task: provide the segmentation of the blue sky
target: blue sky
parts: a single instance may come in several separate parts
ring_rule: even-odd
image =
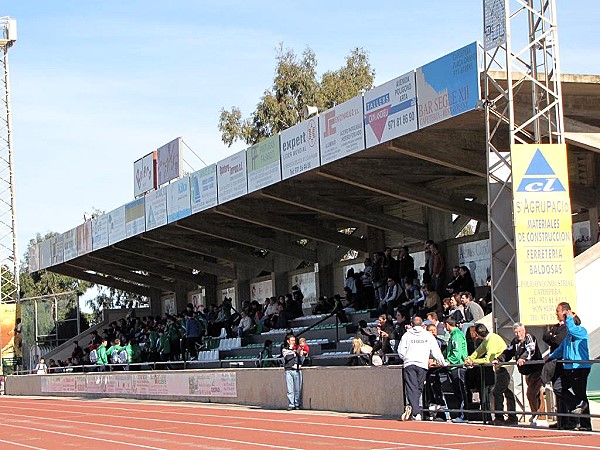
[[[217,125],[220,108],[237,105],[247,117],[266,88],[273,82],[276,48],[280,42],[299,53],[308,46],[316,52],[320,72],[339,68],[352,47],[366,48],[376,73],[376,84],[380,84],[482,37],[482,1],[431,0],[426,2],[388,1],[371,2],[335,1],[201,1],[105,0],[98,2],[75,0],[2,0],[0,15],[18,19],[18,41],[9,54],[13,119],[17,223],[20,256],[37,232],[65,231],[81,223],[84,213],[96,208],[106,212],[133,199],[133,161],[179,135],[209,165],[245,147],[239,143],[228,149],[221,141]],[[600,5],[597,0],[565,1],[558,1],[562,71],[575,73],[600,74],[600,33],[597,27]],[[196,171],[204,165],[189,153],[186,157]]]

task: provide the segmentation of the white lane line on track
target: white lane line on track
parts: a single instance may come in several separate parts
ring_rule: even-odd
[[[178,433],[154,430],[150,430],[143,428],[136,428],[129,426],[125,427],[101,423],[78,420],[78,423],[104,427],[122,429],[126,431],[142,431],[148,433],[156,433],[166,435],[191,437],[199,439],[214,439],[229,442],[235,442],[273,448],[296,450],[301,449],[287,447],[275,446],[271,444],[260,444],[221,438],[213,438],[205,436],[189,435]],[[395,442],[349,437],[345,437],[311,433],[275,430],[269,429],[266,434],[278,434],[289,435],[300,438],[305,437],[313,437],[331,440],[337,440],[359,442],[371,444],[378,444],[393,445]],[[174,423],[182,425],[190,425],[202,427],[227,429],[243,431],[256,431],[265,433],[264,427],[256,428],[226,425],[212,424],[205,424],[193,422],[181,421],[175,421],[153,418],[144,418],[128,416],[123,416],[112,413],[110,418],[136,419],[164,423]],[[49,417],[35,417],[31,418],[45,421],[72,422],[72,420],[60,419]],[[439,450],[455,450],[451,447],[443,447],[430,445],[429,448]],[[85,417],[94,416],[98,416],[105,418],[105,414],[85,413]],[[423,444],[402,444],[406,446],[422,448]],[[40,409],[36,409],[21,407],[15,407],[12,409],[20,409],[33,410],[39,413]],[[63,413],[83,414],[81,412],[63,411]],[[9,414],[0,412],[0,417]]]
[[[459,437],[499,442],[520,442],[525,444],[548,445],[562,446],[586,449],[600,449],[600,446],[583,445],[571,443],[543,442],[543,441],[514,438],[505,438],[489,436],[476,437],[470,434],[448,433],[444,431],[445,436]],[[324,424],[320,422],[311,422],[302,420],[301,424],[306,425],[335,427],[355,429],[386,431],[412,434],[439,435],[440,431],[427,431],[377,427],[371,427],[354,425],[338,424]],[[164,414],[165,410],[163,404],[163,409],[159,410],[140,410],[136,408],[123,408],[118,406],[125,404],[134,405],[139,405],[139,403],[129,402],[111,402],[103,400],[99,403],[103,403],[115,406],[98,406],[96,401],[93,409],[108,409],[112,411],[116,409],[127,412],[144,413],[155,413]],[[244,416],[237,416],[199,413],[195,414],[188,412],[170,412],[170,414],[177,415],[220,418],[263,421],[266,419],[260,418],[251,418]],[[483,424],[461,424],[460,426],[468,429],[474,427],[481,427]],[[275,410],[274,411],[268,411],[272,414],[290,415],[291,412]],[[268,418],[269,422],[278,422],[289,423],[289,418],[284,420]],[[557,437],[561,436],[561,432],[557,430],[545,430],[543,431],[556,433]],[[40,400],[40,406],[47,405],[52,401]],[[89,403],[81,405],[82,408],[89,406]],[[301,416],[301,413],[293,413],[293,415]],[[62,403],[54,403],[57,405],[64,406]],[[523,429],[523,431],[530,431],[530,429]],[[445,426],[447,424],[440,424],[437,425]],[[146,420],[157,420],[155,419],[143,419]],[[193,424],[198,424],[193,422],[187,422]],[[228,410],[232,408],[222,408]]]
[[[46,449],[39,447],[32,446],[25,444],[12,441],[9,441],[1,439],[0,440],[1,443],[5,443],[11,445],[28,448],[30,449],[41,450],[46,450]]]
[[[126,445],[139,448],[144,448],[154,450],[167,450],[167,449],[160,447],[145,446],[145,445],[129,443],[106,439],[68,433],[49,430],[47,429],[36,428],[35,430],[36,432],[45,433],[56,434],[64,436],[74,437],[93,440],[105,442],[113,444],[117,444]],[[2,423],[2,428],[10,427],[32,431],[32,427],[20,426],[5,422]],[[9,416],[14,418],[14,414],[0,413],[0,415],[4,415]],[[59,419],[47,418],[44,420],[61,420]]]

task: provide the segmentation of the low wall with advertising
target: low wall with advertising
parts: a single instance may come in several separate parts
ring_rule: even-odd
[[[253,405],[268,408],[287,408],[284,370],[280,368],[258,369],[226,369],[204,370],[62,374],[9,376],[6,381],[6,395],[75,396],[93,398],[112,397],[161,400],[176,400]],[[402,368],[398,366],[381,367],[311,367],[303,369],[304,378],[303,403],[306,409],[388,415],[399,415],[403,404]]]

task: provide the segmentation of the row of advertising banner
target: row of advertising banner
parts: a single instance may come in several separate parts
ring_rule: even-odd
[[[477,108],[480,98],[480,70],[479,45],[475,42],[456,51],[401,76],[304,121],[245,150],[241,151],[186,177],[175,179],[168,184],[93,220],[33,247],[29,256],[29,271],[34,272],[69,260],[224,203],[382,143],[399,137]],[[179,138],[165,146],[165,154],[173,156],[165,164],[163,176],[159,167],[159,176],[164,181],[177,172]],[[141,158],[139,193],[150,187],[144,174],[149,175]],[[151,165],[151,154],[145,157],[147,166]]]

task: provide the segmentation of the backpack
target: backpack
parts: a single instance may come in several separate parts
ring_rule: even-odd
[[[127,354],[125,350],[120,350],[122,351],[114,351],[111,356],[112,363],[115,364],[125,364],[127,361]]]
[[[97,349],[93,349],[89,354],[89,359],[92,364],[96,364],[98,360],[98,353]]]

